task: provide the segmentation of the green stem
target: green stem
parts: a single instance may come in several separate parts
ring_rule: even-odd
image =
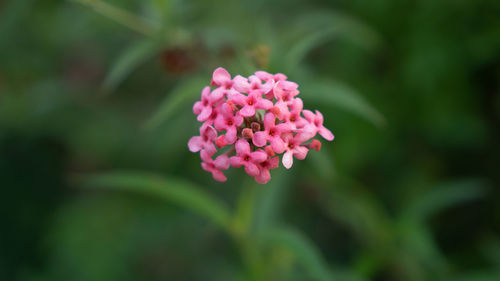
[[[263,276],[263,269],[262,256],[257,241],[252,236],[252,227],[254,216],[254,212],[256,187],[255,184],[247,183],[242,188],[237,206],[237,211],[234,217],[230,231],[231,235],[239,247],[242,255],[243,260],[248,269],[251,276],[252,280],[261,281]]]
[[[87,6],[91,8],[98,13],[115,21],[116,22],[121,24],[147,36],[152,36],[156,33],[154,28],[145,20],[129,12],[100,0],[72,0]]]

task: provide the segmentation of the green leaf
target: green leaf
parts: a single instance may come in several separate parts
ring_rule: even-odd
[[[315,48],[332,40],[340,37],[345,38],[367,48],[372,48],[378,46],[380,42],[379,36],[370,28],[364,24],[346,15],[340,13],[336,13],[319,11],[305,15],[297,21],[297,28],[293,34],[301,34],[298,41],[292,44],[285,56],[286,60],[286,68],[287,72],[294,71],[307,54]]]
[[[329,180],[334,179],[337,175],[337,170],[335,166],[330,153],[326,147],[322,147],[321,152],[317,153],[313,151],[309,152],[306,162],[311,163],[311,167],[315,170],[313,176],[315,176]]]
[[[300,233],[294,230],[286,228],[275,228],[264,234],[264,242],[279,246],[289,251],[294,255],[297,260],[304,268],[314,280],[326,281],[333,280],[332,273],[328,267],[327,263],[323,259],[318,249],[304,236]]]
[[[165,178],[154,174],[139,172],[112,172],[108,173],[95,175],[84,177],[81,183],[85,186],[92,188],[111,189],[138,192],[157,197],[173,202],[194,212],[208,219],[223,228],[228,228],[230,217],[227,207],[220,201],[208,194],[202,191],[200,187],[186,181],[169,177]]]
[[[183,109],[190,110],[195,101],[200,97],[203,87],[208,85],[207,78],[196,77],[183,81],[169,93],[153,116],[147,121],[146,126],[148,128],[153,128],[168,120],[176,113]]]
[[[161,41],[150,39],[144,39],[134,43],[127,48],[120,54],[108,73],[103,84],[104,90],[111,92],[115,90],[117,86],[123,82],[133,71],[153,57],[161,50],[164,45]]]
[[[442,210],[461,203],[478,198],[484,195],[485,188],[483,180],[473,179],[468,179],[449,183],[442,184],[432,189],[419,197],[407,207],[403,213],[404,218],[411,218],[417,220],[423,220],[436,213]]]
[[[302,94],[305,100],[318,103],[332,106],[343,109],[349,112],[357,115],[379,127],[382,127],[386,125],[386,121],[383,115],[376,109],[362,96],[354,90],[340,82],[336,81],[330,81],[314,80],[304,84]]]

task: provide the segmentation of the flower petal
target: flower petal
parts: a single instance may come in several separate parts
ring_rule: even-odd
[[[240,106],[246,105],[246,102],[247,96],[244,95],[240,93],[236,93],[232,95],[231,94],[230,100],[232,100],[235,104],[242,105]]]
[[[262,98],[261,98],[257,100],[256,107],[259,109],[265,109],[267,110],[272,108],[273,107],[273,103],[269,100]]]
[[[259,132],[255,132],[252,139],[254,145],[260,147],[264,146],[267,142],[267,138],[268,136],[267,132],[261,131],[257,131]]]
[[[247,93],[249,92],[250,88],[250,84],[248,83],[248,79],[243,77],[239,75],[238,75],[234,77],[233,82],[234,82],[233,87],[236,90],[240,92]]]
[[[254,164],[250,162],[246,162],[245,165],[245,171],[246,171],[248,175],[253,176],[257,176],[259,174],[259,170],[258,167]]]
[[[264,119],[264,125],[267,131],[268,130],[272,128],[275,127],[275,121],[276,119],[274,114],[270,112],[269,112],[265,114]]]
[[[259,163],[263,162],[268,159],[267,153],[261,150],[257,150],[257,151],[250,153],[250,156],[253,162],[255,163]]]
[[[204,106],[200,114],[197,116],[197,120],[201,122],[206,121],[210,116],[212,112],[212,107],[210,106]]]
[[[214,160],[214,164],[217,169],[225,170],[229,168],[230,164],[230,162],[228,156],[224,154],[223,154],[219,156]]]
[[[198,136],[194,136],[189,140],[188,145],[189,150],[194,153],[200,151],[203,147],[203,143],[202,137]]]
[[[242,157],[236,156],[234,156],[230,158],[229,161],[232,167],[238,168],[242,166],[244,163],[241,158]]]
[[[231,76],[230,75],[224,68],[220,67],[213,72],[213,76],[212,79],[214,83],[218,86],[220,86],[225,83],[231,80]]]
[[[296,146],[293,150],[293,154],[297,159],[302,160],[306,158],[309,149],[303,146]]]
[[[225,140],[227,143],[228,144],[232,144],[236,141],[237,137],[237,132],[236,127],[232,126],[226,128]]]
[[[271,145],[274,152],[279,154],[281,153],[285,150],[286,146],[286,145],[283,140],[279,137],[275,137],[270,140]]]
[[[329,141],[332,141],[334,138],[334,136],[332,132],[328,129],[323,126],[321,126],[318,131],[319,134],[324,138]]]
[[[270,173],[268,169],[261,169],[259,175],[255,176],[255,179],[257,183],[262,184],[266,184],[271,178],[271,177]]]
[[[247,117],[251,117],[251,116],[255,115],[255,107],[253,106],[245,105],[239,112],[241,116]]]
[[[314,123],[314,122],[316,115],[312,112],[309,110],[303,110],[302,112],[305,117],[309,122]]]
[[[212,171],[212,175],[215,180],[221,182],[225,182],[227,179],[223,173],[219,170],[216,169]]]
[[[249,143],[245,140],[243,139],[241,139],[237,141],[235,145],[235,148],[238,155],[249,154],[250,154],[250,147]]]
[[[290,169],[293,164],[293,152],[290,150],[288,150],[283,156],[282,161],[283,165],[286,169]]]

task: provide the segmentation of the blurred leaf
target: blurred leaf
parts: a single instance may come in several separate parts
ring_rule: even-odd
[[[444,209],[448,208],[466,201],[476,199],[484,195],[485,188],[483,180],[473,179],[469,179],[443,184],[428,191],[413,202],[411,202],[403,213],[405,218],[411,218],[417,220],[423,220],[436,213]]]
[[[32,8],[32,4],[33,0],[18,0],[16,1],[10,1],[0,4],[0,34],[3,34],[0,37],[0,47],[2,47],[5,42],[9,42],[10,34],[14,29],[17,25],[17,24],[23,17],[30,8]]]
[[[331,180],[337,176],[337,170],[333,162],[329,152],[326,147],[322,146],[321,151],[322,152],[316,153],[312,150],[308,155],[307,160],[311,165],[314,170],[314,175],[329,180]]]
[[[164,45],[161,41],[147,38],[140,40],[132,44],[121,53],[111,68],[104,82],[103,87],[108,91],[112,91],[128,77],[134,70],[157,54],[161,50]]]
[[[380,40],[377,34],[369,27],[349,16],[338,13],[320,11],[307,14],[298,20],[294,34],[301,34],[300,40],[291,46],[284,57],[287,72],[294,71],[309,52],[321,45],[337,37],[343,37],[351,40],[366,48],[371,48],[378,45]]]
[[[294,230],[285,228],[275,228],[264,234],[265,241],[284,248],[290,251],[298,261],[307,271],[314,280],[319,280],[324,281],[333,280],[331,271],[318,250],[307,238],[300,233]]]
[[[381,127],[386,125],[386,121],[383,115],[359,94],[354,90],[340,82],[334,81],[310,81],[304,84],[302,93],[305,100],[315,102],[319,104],[331,105],[340,108],[357,115],[371,122],[377,126]]]
[[[273,226],[277,222],[282,203],[285,199],[287,190],[294,178],[294,175],[283,169],[277,169],[272,171],[272,179],[264,186],[258,186],[259,188],[254,208],[254,230],[255,235],[260,235],[267,229]]]
[[[228,209],[219,201],[208,194],[202,191],[200,187],[186,181],[169,177],[167,178],[152,174],[139,172],[113,172],[98,175],[88,176],[83,179],[83,185],[92,188],[99,188],[120,190],[140,192],[149,195],[172,201],[205,217],[223,228],[228,228],[230,216]]]
[[[146,122],[146,127],[151,128],[155,127],[168,120],[176,113],[183,109],[191,108],[195,101],[200,97],[203,87],[208,85],[208,81],[207,78],[195,77],[183,81],[169,93],[153,116]]]
[[[104,16],[137,32],[141,33],[145,35],[150,36],[154,35],[156,32],[151,23],[141,17],[127,11],[111,4],[100,0],[72,0],[86,6],[92,8],[95,12]]]

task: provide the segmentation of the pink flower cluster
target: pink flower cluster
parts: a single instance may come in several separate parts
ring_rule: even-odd
[[[294,157],[301,160],[305,158],[309,149],[320,150],[321,142],[313,138],[317,133],[330,142],[334,139],[334,135],[328,129],[323,126],[323,115],[318,111],[314,112],[303,109],[303,101],[296,96],[300,93],[297,84],[287,80],[286,75],[279,73],[274,75],[263,71],[259,71],[247,78],[237,75],[233,79],[225,69],[219,67],[214,71],[211,84],[215,89],[206,86],[202,91],[200,100],[194,104],[193,109],[198,121],[203,122],[200,128],[200,135],[192,137],[188,143],[189,151],[194,152],[200,152],[202,168],[212,174],[215,180],[223,182],[226,178],[222,171],[232,166],[236,168],[243,166],[247,174],[254,177],[257,182],[263,184],[271,179],[270,170],[277,168],[280,162],[278,154],[284,153],[282,159],[283,166],[288,169],[292,166]],[[218,149],[225,149],[224,153],[218,153]]]

